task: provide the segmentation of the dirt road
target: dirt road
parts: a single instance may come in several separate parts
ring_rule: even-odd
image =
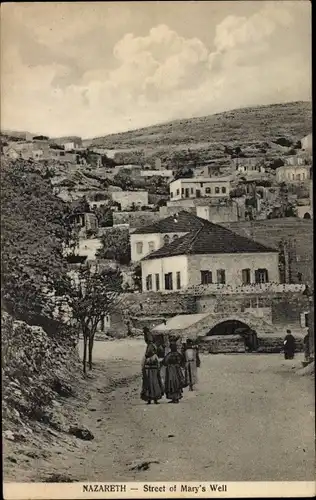
[[[314,480],[314,395],[312,377],[298,377],[293,367],[299,366],[302,358],[299,354],[294,361],[285,362],[281,355],[210,355],[201,357],[200,381],[196,392],[190,393],[186,390],[184,398],[179,405],[170,405],[163,399],[159,406],[147,406],[139,399],[140,387],[139,368],[144,344],[139,340],[130,341],[98,342],[95,347],[96,366],[90,386],[91,400],[80,410],[80,422],[91,430],[96,439],[88,442],[77,440],[76,447],[71,446],[70,438],[52,443],[49,459],[11,469],[10,477],[19,470],[20,480],[40,481],[49,473],[66,474],[75,481],[166,480],[262,481],[269,480]],[[152,462],[147,470],[132,470],[133,463]],[[124,378],[114,392],[110,392],[113,381]]]

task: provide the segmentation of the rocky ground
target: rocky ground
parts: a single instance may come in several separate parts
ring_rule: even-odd
[[[76,389],[79,397],[68,398],[58,397],[56,410],[69,426],[88,429],[95,439],[85,440],[38,423],[34,424],[28,438],[23,440],[4,439],[4,481],[55,481],[189,480],[243,481],[270,480],[314,480],[314,381],[310,373],[303,377],[299,375],[302,358],[301,353],[292,361],[286,362],[280,354],[203,355],[197,392],[187,393],[179,405],[170,405],[163,399],[159,406],[147,406],[140,399],[140,362],[144,347],[140,339],[107,342],[95,342],[95,368],[87,380],[78,379]]]

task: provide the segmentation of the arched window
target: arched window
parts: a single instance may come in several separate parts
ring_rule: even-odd
[[[165,235],[163,239],[164,239],[164,245],[165,245],[169,244],[170,240],[170,239],[169,235]]]
[[[206,187],[205,192],[207,194],[211,194],[211,188],[210,187]]]
[[[173,241],[177,239],[178,237],[178,236],[176,233],[173,237]]]
[[[222,193],[226,193],[226,187],[222,187],[221,191],[222,189]]]
[[[219,187],[215,187],[215,193],[218,194],[219,194],[220,190]]]
[[[311,217],[310,213],[306,212],[303,217],[305,219],[311,219]]]

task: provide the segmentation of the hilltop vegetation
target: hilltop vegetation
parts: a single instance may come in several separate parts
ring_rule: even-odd
[[[143,149],[147,151],[168,148],[180,149],[186,146],[192,148],[202,148],[209,147],[221,151],[226,146],[238,145],[242,147],[258,143],[271,142],[280,137],[285,137],[295,142],[311,132],[312,124],[312,107],[311,102],[294,102],[290,103],[261,106],[238,109],[222,113],[198,118],[184,119],[127,132],[96,138],[86,142],[93,146],[117,149]]]

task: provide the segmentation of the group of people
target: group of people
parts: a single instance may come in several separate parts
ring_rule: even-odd
[[[284,347],[283,349],[284,353],[284,357],[286,360],[290,360],[294,359],[296,348],[296,341],[294,336],[292,335],[291,330],[287,330],[286,335],[284,341]],[[309,362],[311,358],[310,345],[310,333],[309,328],[303,340],[305,362]]]
[[[169,346],[165,347],[161,345],[157,345],[147,332],[144,332],[145,340],[147,345],[145,354],[142,364],[142,382],[141,399],[149,404],[153,403],[157,404],[165,394],[170,403],[178,403],[183,396],[183,389],[187,387],[192,391],[197,382],[197,370],[200,366],[200,360],[197,346],[189,338],[179,349],[177,339],[171,337]]]

